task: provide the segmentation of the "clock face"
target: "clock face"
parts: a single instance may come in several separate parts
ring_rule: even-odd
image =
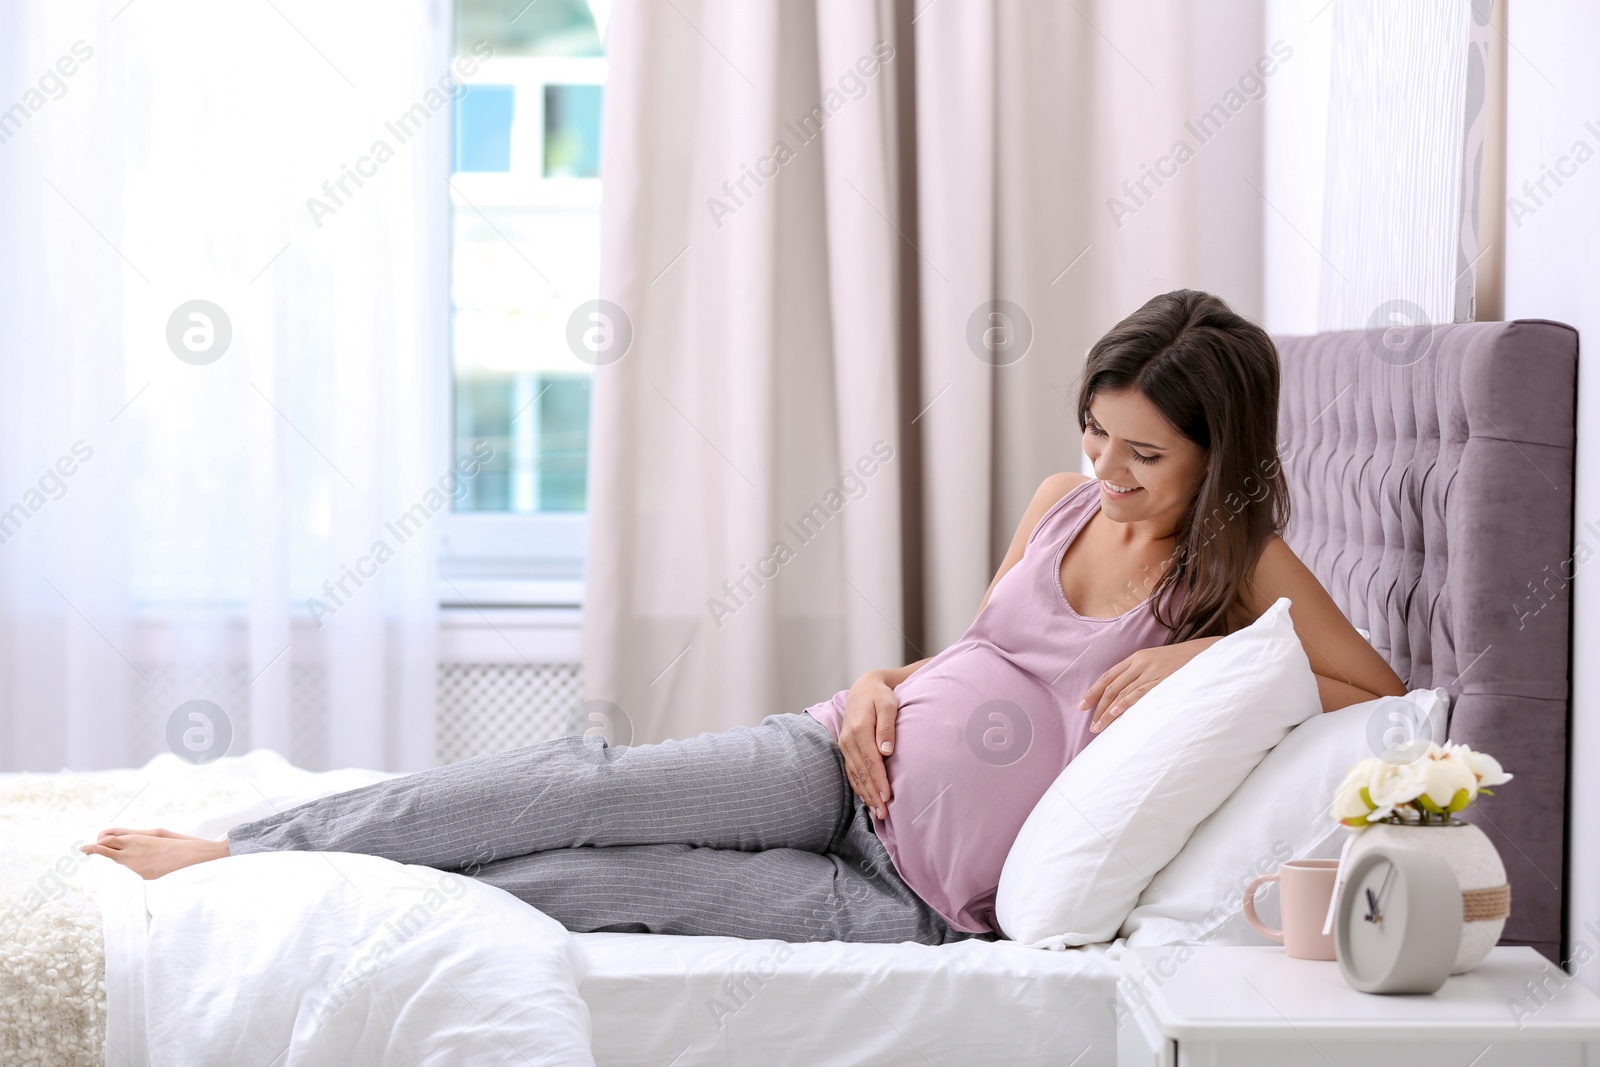
[[[1335,952],[1343,975],[1355,990],[1373,993],[1432,993],[1446,981],[1460,943],[1462,920],[1461,893],[1453,871],[1444,859],[1417,851],[1379,846],[1354,857],[1340,887],[1335,913]]]
[[[1392,972],[1401,955],[1406,927],[1408,901],[1404,875],[1392,860],[1380,854],[1352,873],[1350,890],[1342,899],[1348,914],[1340,915],[1342,929],[1346,932],[1346,953],[1350,969],[1354,975],[1366,981],[1377,982]]]

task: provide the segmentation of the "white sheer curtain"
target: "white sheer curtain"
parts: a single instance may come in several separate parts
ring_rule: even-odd
[[[307,765],[411,769],[432,763],[437,630],[436,555],[439,485],[450,472],[445,436],[446,222],[450,98],[448,1],[234,4],[137,0],[125,5],[0,5],[0,109],[0,156],[0,770],[128,766],[173,747],[194,760],[262,746]],[[427,521],[394,526],[408,510]]]
[[[1100,333],[1154,294],[1187,285],[1220,292],[1246,314],[1260,313],[1261,57],[1269,55],[1259,6],[1244,0],[1040,3],[970,0],[619,0],[609,20],[601,292],[632,325],[632,346],[595,369],[585,643],[585,695],[617,705],[643,741],[748,723],[826,699],[867,669],[903,663],[944,648],[967,628],[1031,494],[1046,475],[1081,463],[1073,400],[1084,351]],[[1211,125],[1203,141],[1187,124],[1206,115]]]

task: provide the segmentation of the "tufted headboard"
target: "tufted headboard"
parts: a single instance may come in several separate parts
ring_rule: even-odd
[[[1541,320],[1416,327],[1409,331],[1356,331],[1277,339],[1282,365],[1280,448],[1292,500],[1286,540],[1411,689],[1445,687],[1451,695],[1449,738],[1493,754],[1516,778],[1469,808],[1465,816],[1491,836],[1507,868],[1513,903],[1501,943],[1531,945],[1553,961],[1562,957],[1569,721],[1569,584],[1574,570],[1573,487],[1577,334],[1568,326]]]

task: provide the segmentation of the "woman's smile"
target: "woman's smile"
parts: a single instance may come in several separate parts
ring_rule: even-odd
[[[1125,541],[1136,538],[1152,543],[1173,538],[1205,475],[1209,451],[1183,434],[1154,405],[1134,388],[1102,389],[1090,398],[1083,413],[1083,450],[1099,483],[1099,500],[1109,519],[1123,528],[1118,533]]]

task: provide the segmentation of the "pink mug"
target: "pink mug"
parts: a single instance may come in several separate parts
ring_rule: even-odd
[[[1246,920],[1260,934],[1283,943],[1287,956],[1311,960],[1332,960],[1336,958],[1332,933],[1322,933],[1333,890],[1338,864],[1336,859],[1302,859],[1287,862],[1275,873],[1254,878],[1244,890],[1243,909]],[[1278,882],[1283,929],[1267,927],[1260,919],[1255,908],[1255,893],[1260,886],[1273,881]]]

